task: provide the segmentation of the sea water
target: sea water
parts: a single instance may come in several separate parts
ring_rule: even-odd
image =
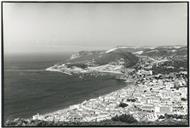
[[[71,76],[58,72],[53,72],[45,71],[46,68],[51,66],[57,63],[63,63],[69,56],[68,54],[44,55],[34,55],[10,55],[4,56],[4,76],[3,93],[4,91],[3,100],[3,115],[5,121],[9,119],[20,118],[29,118],[38,113],[42,114],[55,111],[83,101],[95,97],[108,93],[126,86],[126,83],[119,81],[115,80],[111,78],[101,76],[97,77],[91,77],[82,79],[76,76]]]

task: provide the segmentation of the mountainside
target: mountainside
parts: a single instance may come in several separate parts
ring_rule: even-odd
[[[123,61],[125,67],[130,67],[136,64],[138,60],[138,57],[137,57],[131,53],[126,50],[119,48],[111,52],[99,51],[82,51],[73,55],[72,56],[67,62],[72,64],[76,63],[92,65],[103,65],[111,63],[118,63],[122,61]]]
[[[185,46],[162,46],[158,47],[119,47],[107,50],[108,51],[82,51],[72,55],[70,59],[66,62],[73,64],[76,63],[80,64],[95,65],[104,65],[106,64],[115,62],[116,63],[119,61],[123,60],[124,62],[124,66],[126,67],[130,67],[134,65],[138,62],[138,57],[136,56],[142,55],[140,56],[159,57],[171,57],[178,60],[179,59],[186,59],[187,57],[187,47]]]
[[[182,46],[184,47],[177,46],[179,47],[175,46],[171,47],[173,46],[168,47],[170,46],[167,47],[159,47],[152,49],[146,49],[142,54],[142,55],[151,56],[173,56],[177,55],[175,56],[182,55],[187,55],[187,47]]]
[[[108,74],[112,73],[113,74],[124,74],[129,68],[133,68],[138,69],[141,67],[146,67],[146,69],[151,70],[155,74],[159,73],[163,73],[174,72],[183,71],[187,69],[187,47],[185,46],[161,46],[159,47],[118,47],[107,50],[97,51],[81,51],[72,55],[64,64],[55,65],[46,69],[48,71],[56,71],[64,73],[69,75],[81,73],[86,73],[99,72]]]

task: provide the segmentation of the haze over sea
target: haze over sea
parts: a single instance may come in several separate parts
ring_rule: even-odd
[[[29,118],[38,113],[43,114],[49,112],[55,111],[69,106],[70,105],[78,103],[88,99],[102,95],[113,91],[126,86],[126,83],[115,80],[107,77],[91,78],[89,76],[84,79],[81,79],[77,76],[69,76],[62,73],[56,72],[51,72],[45,71],[46,68],[51,66],[57,63],[64,62],[69,56],[68,54],[62,55],[64,54],[46,55],[39,55],[5,55],[4,66],[4,114],[4,118],[5,120],[9,119],[13,119],[19,117],[25,118]]]

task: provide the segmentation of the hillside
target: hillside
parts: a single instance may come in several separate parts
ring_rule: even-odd
[[[181,56],[187,55],[187,47],[184,46],[180,47],[171,46],[169,47],[159,47],[152,49],[146,49],[143,53],[142,55],[151,56],[164,56],[162,57],[167,56],[174,56],[183,55]]]
[[[187,47],[185,46],[162,46],[158,47],[116,47],[108,50],[96,51],[81,51],[74,54],[63,64],[55,65],[46,69],[48,71],[56,71],[64,73],[70,75],[83,73],[81,74],[96,72],[105,74],[123,74],[125,73],[127,68],[132,68],[139,69],[144,66],[147,69],[152,70],[153,74],[183,71],[187,69]]]
[[[73,64],[80,64],[97,65],[103,65],[111,63],[117,63],[119,61],[124,61],[124,62],[125,67],[130,67],[136,64],[138,60],[138,57],[137,57],[131,53],[126,50],[118,48],[118,49],[115,50],[111,52],[107,53],[104,51],[84,51],[77,53],[73,55],[72,56],[67,62]],[[73,57],[74,56],[76,57]]]

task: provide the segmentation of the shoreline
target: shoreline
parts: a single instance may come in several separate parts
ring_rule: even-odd
[[[76,101],[76,103],[71,103],[71,105],[67,105],[63,107],[58,107],[61,109],[57,109],[52,111],[52,110],[41,112],[40,116],[41,115],[45,115],[49,114],[62,110],[70,108],[71,106],[78,105],[87,100],[87,101],[93,99],[97,99],[95,98],[101,97],[114,92],[122,89],[127,87],[129,85],[127,84],[132,82],[126,82],[125,81],[126,86],[121,87],[107,90],[103,90],[102,92],[102,90],[97,92],[94,93],[96,94],[91,94],[89,97],[84,99],[85,98],[82,98]],[[37,112],[35,115],[32,116],[34,116],[38,114]],[[30,118],[26,118],[29,119],[33,117],[28,117]]]
[[[24,116],[17,116],[9,118],[5,118],[5,120],[13,120],[17,118],[24,119],[31,119],[32,117],[33,116],[37,114],[38,113],[40,113],[40,115],[45,115],[45,114],[54,112],[59,110],[66,109],[73,105],[79,104],[86,100],[88,100],[99,97],[100,96],[105,95],[112,92],[119,90],[129,85],[128,84],[128,83],[115,80],[113,81],[113,79],[109,77],[102,78],[102,76],[96,77],[96,78],[92,76],[88,77],[89,76],[84,76],[89,78],[84,78],[87,83],[92,84],[90,83],[92,79],[95,83],[98,82],[99,84],[100,79],[105,81],[105,84],[109,85],[109,83],[112,84],[112,82],[117,81],[116,82],[116,84],[109,87],[110,86],[105,86],[105,87],[102,85],[101,89],[97,90],[94,90],[93,93],[88,93],[83,96],[78,95],[81,97],[79,98],[74,98],[74,100],[66,102],[59,102],[61,103],[54,106],[56,107],[50,107],[50,109],[46,109],[35,113],[30,115]],[[94,78],[95,80],[95,81],[93,80]],[[118,84],[119,86],[116,85]],[[66,75],[65,73],[64,75]]]
[[[120,94],[132,88],[135,90],[134,87],[135,87],[134,83],[136,82],[132,81],[134,82],[126,82],[127,86],[123,87],[121,87],[121,88],[105,94],[98,96],[94,97],[94,98],[92,97],[88,99],[82,101],[82,102],[72,105],[69,106],[62,109],[61,109],[51,112],[44,114],[40,114],[42,115],[38,114],[34,115],[31,119],[33,120],[37,120],[52,121],[71,121],[69,120],[65,120],[63,116],[66,115],[71,116],[66,112],[70,112],[76,109],[80,109],[80,107],[85,109],[89,109],[88,108],[84,108],[84,104],[97,101],[101,101],[103,99],[109,99],[109,97],[114,95],[114,96],[118,94]],[[88,122],[93,121],[100,121],[105,120],[105,119],[105,118],[99,119],[101,120],[97,119],[99,117],[95,117],[90,120],[89,119]],[[110,117],[111,117],[119,113],[116,113],[110,116],[109,114]],[[118,99],[114,99],[117,100],[117,105],[119,104],[118,101]],[[85,121],[78,121],[80,122],[84,122],[88,120],[84,120]],[[109,118],[106,118],[106,119],[110,119],[112,118],[107,117]],[[131,97],[132,93],[132,91],[130,95]],[[94,111],[96,109],[95,107]],[[82,109],[81,111],[83,111]],[[115,108],[115,105],[114,106]]]

